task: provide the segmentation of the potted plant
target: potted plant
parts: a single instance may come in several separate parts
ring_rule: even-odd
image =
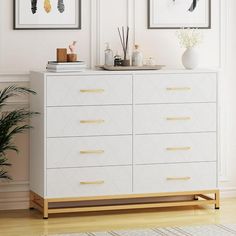
[[[18,153],[19,151],[17,147],[14,143],[13,139],[16,135],[24,132],[32,127],[27,124],[28,119],[39,113],[30,111],[26,108],[21,108],[10,111],[5,111],[3,110],[6,105],[8,100],[12,97],[27,94],[36,94],[35,92],[27,88],[13,85],[6,88],[0,91],[0,179],[11,179],[7,171],[7,167],[11,165],[8,160],[8,154],[7,156],[8,151],[14,151]]]
[[[182,62],[185,68],[188,69],[195,69],[198,65],[198,54],[195,49],[202,41],[202,34],[196,29],[192,29],[186,28],[188,29],[182,29],[177,32],[177,36],[179,40],[181,46],[185,48],[185,51],[182,56]]]

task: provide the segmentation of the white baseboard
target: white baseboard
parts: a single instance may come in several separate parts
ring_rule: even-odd
[[[17,192],[21,191],[22,192],[29,191],[29,181],[1,181],[0,184],[0,193],[13,192]]]
[[[232,187],[234,188],[224,188],[220,189],[221,194],[221,198],[236,198],[236,187]]]
[[[27,181],[21,181],[15,182],[10,181],[12,182],[1,182],[0,185],[0,210],[7,210],[24,209],[28,209],[29,207],[29,182]]]
[[[29,77],[30,77],[28,72],[18,72],[14,73],[10,72],[8,73],[0,73],[0,81],[4,83],[4,82],[7,83],[13,82],[11,83],[20,82],[29,82]]]
[[[10,202],[0,202],[0,211],[5,210],[18,210],[29,209],[29,198],[26,197],[24,200],[20,201],[16,198],[15,198],[13,202],[9,203]]]

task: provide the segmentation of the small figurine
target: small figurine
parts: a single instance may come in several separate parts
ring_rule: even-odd
[[[77,52],[77,41],[72,41],[74,42],[70,45],[69,46],[69,47],[71,54],[76,54]]]
[[[70,52],[71,53],[67,54],[67,61],[69,62],[73,62],[77,61],[77,41],[73,41],[73,43],[69,45],[69,48]]]

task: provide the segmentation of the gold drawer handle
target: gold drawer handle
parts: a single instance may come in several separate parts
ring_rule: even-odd
[[[83,93],[102,93],[106,91],[103,89],[81,89],[80,92]]]
[[[166,120],[169,121],[186,121],[191,120],[191,117],[167,117]]]
[[[102,154],[106,151],[102,150],[83,150],[85,151],[80,151],[80,154],[86,154],[84,155],[89,154]]]
[[[169,91],[189,91],[192,89],[189,87],[167,87],[166,90]]]
[[[166,150],[169,151],[187,151],[191,150],[191,147],[167,147]]]
[[[106,182],[102,180],[100,181],[87,181],[89,182],[85,181],[81,181],[80,184],[83,185],[101,185],[105,183]]]
[[[80,123],[83,124],[101,124],[105,122],[104,120],[80,120]]]
[[[187,181],[191,179],[191,177],[167,177],[166,180],[169,181]]]

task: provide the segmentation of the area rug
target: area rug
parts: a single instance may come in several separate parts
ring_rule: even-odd
[[[177,227],[159,228],[155,228],[143,230],[127,230],[119,231],[99,232],[77,233],[73,234],[65,234],[49,235],[52,236],[232,236],[236,236],[236,224],[234,225],[207,225],[203,226],[181,227]]]

